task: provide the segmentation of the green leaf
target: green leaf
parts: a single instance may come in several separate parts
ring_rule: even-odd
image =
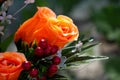
[[[81,51],[81,47],[82,49],[83,51],[92,47],[98,44],[99,43],[93,43],[95,44],[92,43],[91,45],[89,44],[95,40],[91,37],[87,38],[86,39],[84,34],[83,34],[81,34],[78,39],[77,41],[74,41],[67,44],[62,50],[62,55],[68,57],[74,55],[75,52],[76,53]],[[78,45],[80,40],[83,45],[79,48],[77,49],[76,47],[77,43]],[[76,50],[74,53],[73,53],[72,50]],[[86,46],[84,47],[82,48],[82,46]],[[78,50],[79,50],[79,51],[78,52]]]
[[[84,39],[83,38],[82,43],[85,44],[89,43],[90,42],[94,41],[94,38],[92,37],[88,37],[90,38]]]
[[[52,77],[54,80],[69,80],[67,78],[62,75],[57,74]]]
[[[68,50],[68,53],[66,50],[67,53],[63,55],[66,56],[68,58],[75,56],[77,53],[77,55],[81,55],[85,53],[86,53],[86,50],[88,53],[88,50],[92,50],[92,48],[100,44],[101,43],[93,43],[91,44],[87,45],[89,44],[85,45],[84,45],[80,48],[81,50],[80,52],[79,49],[75,49],[74,47],[75,52],[72,52],[73,49]]]
[[[81,52],[82,52],[95,46],[101,43],[93,43],[95,44],[91,44],[86,46],[82,48],[81,47]]]
[[[67,66],[68,65],[74,65],[75,67],[75,64],[81,63],[85,63],[98,60],[104,60],[109,58],[105,56],[80,56],[76,55],[70,58],[65,62]]]
[[[2,42],[1,41],[0,48],[0,52],[2,52],[6,51],[6,50],[12,41],[14,36],[13,34],[8,37]]]

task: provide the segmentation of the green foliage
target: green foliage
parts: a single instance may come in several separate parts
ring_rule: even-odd
[[[85,38],[85,36],[84,35],[80,35],[80,38],[79,36],[78,41],[75,41],[69,44],[64,48],[66,49],[63,49],[62,55],[65,56],[66,56],[67,60],[66,59],[65,65],[67,66],[66,69],[71,67],[80,65],[81,64],[86,63],[97,60],[101,60],[108,59],[108,57],[104,56],[92,56],[95,55],[93,49],[95,46],[99,45],[99,43],[95,43],[95,41],[93,44],[94,39],[92,38]],[[83,44],[77,47],[76,48],[76,44],[82,44],[78,42],[81,41],[82,43]],[[69,48],[66,48],[67,47]]]
[[[97,30],[105,36],[107,40],[112,41],[119,44],[117,45],[120,45],[120,36],[119,38],[120,32],[120,6],[118,5],[110,5],[106,6],[99,11],[94,13],[93,15],[92,13],[92,19],[93,21],[96,25]]]
[[[69,80],[65,77],[60,75],[57,75],[57,74],[52,77],[54,78],[50,80]]]
[[[58,0],[55,2],[59,4],[57,5],[60,5],[62,7],[63,13],[64,14],[69,14],[67,13],[71,12],[72,8],[80,2],[83,0],[71,0],[67,1],[63,0],[59,0],[58,2]]]
[[[109,58],[110,59],[106,61],[105,66],[105,71],[107,75],[110,80],[120,80],[120,75],[119,77],[120,73],[120,64],[119,66],[120,62],[119,56],[113,56]],[[113,52],[113,54],[114,54],[114,53]]]
[[[44,5],[48,6],[54,10],[59,9],[60,9],[60,13],[67,15],[69,15],[69,14],[76,5],[80,2],[82,2],[82,0],[68,0],[70,1],[62,0],[51,0],[53,1],[49,0],[36,0],[36,4],[39,5],[44,6]],[[43,4],[38,4],[41,2]],[[56,12],[57,12],[57,11],[56,10]]]
[[[35,5],[40,6],[49,6],[49,5],[48,1],[44,0],[35,0]]]
[[[6,50],[12,41],[13,39],[14,34],[13,36],[13,34],[11,35],[5,39],[5,40],[0,43],[0,52],[2,52],[6,51]]]
[[[70,59],[67,60],[66,63],[68,66],[75,66],[73,67],[80,65],[82,63],[86,63],[97,60],[101,60],[108,59],[108,57],[104,56],[80,56],[76,55],[74,56]]]
[[[109,0],[112,4],[115,3],[115,4],[119,4],[120,0]]]

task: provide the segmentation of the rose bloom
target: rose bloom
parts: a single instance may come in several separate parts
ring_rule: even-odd
[[[46,7],[38,7],[38,10],[34,16],[23,23],[20,27],[15,34],[15,35],[14,39],[16,43],[20,38],[23,42],[27,42],[29,44],[34,41],[38,42],[37,43],[37,45],[42,38],[43,38],[47,40],[51,45],[56,45],[60,48],[63,48],[65,44],[74,40],[77,40],[79,34],[78,29],[71,19],[69,17],[62,15],[60,15],[56,17],[56,14],[50,9]]]
[[[20,76],[20,72],[24,69],[22,69],[22,64],[25,60],[26,62],[26,60],[25,56],[21,53],[13,52],[7,52],[3,53],[0,53],[0,80],[18,80],[19,74]]]

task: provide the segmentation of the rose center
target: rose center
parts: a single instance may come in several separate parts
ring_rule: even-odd
[[[2,60],[1,62],[0,60],[0,64],[7,66],[14,65],[16,64],[9,62],[11,61],[6,60]]]
[[[61,27],[61,28],[63,32],[64,33],[68,33],[69,32],[69,28],[67,27]]]

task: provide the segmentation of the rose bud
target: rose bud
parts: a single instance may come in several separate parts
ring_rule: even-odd
[[[61,60],[60,57],[56,56],[54,56],[52,60],[52,63],[56,65],[60,64]]]
[[[58,46],[54,45],[53,44],[51,51],[52,56],[53,55],[57,53],[58,49],[59,49]]]
[[[44,54],[45,56],[49,56],[51,54],[52,46],[53,45],[48,44],[47,48],[44,50]]]
[[[47,40],[45,39],[41,39],[38,45],[39,46],[44,49],[47,48],[48,44]]]
[[[40,47],[37,47],[34,52],[36,56],[37,55],[39,57],[40,57],[44,54],[44,50]]]
[[[52,65],[49,66],[47,74],[48,77],[52,77],[53,75],[57,73],[58,69],[57,65],[52,64]]]
[[[30,61],[27,61],[23,62],[22,66],[24,70],[30,70],[31,66],[31,62]]]
[[[30,74],[31,78],[32,76],[33,78],[38,76],[38,70],[34,68],[34,69],[31,70],[29,74]]]

